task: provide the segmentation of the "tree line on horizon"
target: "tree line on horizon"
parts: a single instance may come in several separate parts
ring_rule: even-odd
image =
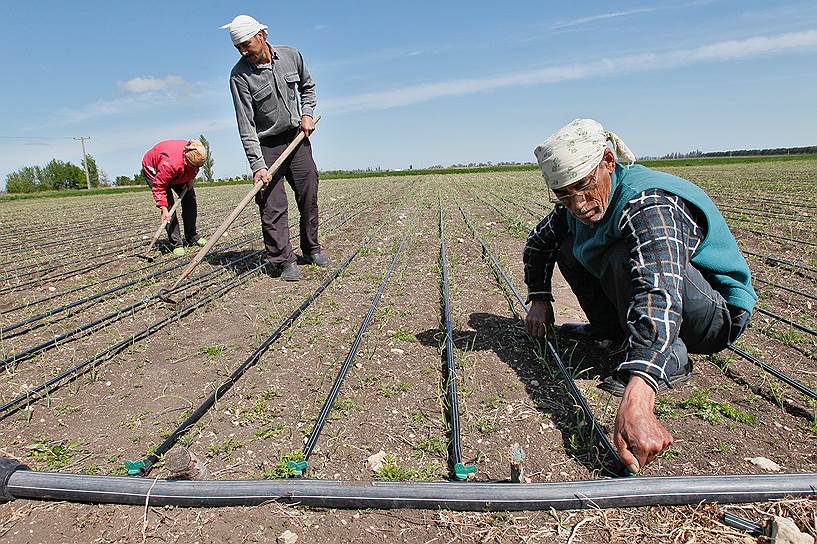
[[[6,175],[6,193],[31,193],[45,191],[70,190],[70,189],[81,190],[87,188],[84,166],[85,161],[81,161],[79,166],[68,161],[53,159],[44,166],[25,166]],[[99,168],[95,159],[90,155],[86,155],[89,179],[91,188],[119,186],[140,185],[147,183],[141,169],[131,177],[122,175],[110,180],[105,172]],[[204,181],[213,182],[213,169],[214,161],[210,152],[210,145],[204,135],[200,135],[200,139],[208,151],[208,157],[200,171],[200,176]]]
[[[670,153],[659,157],[663,159],[709,158],[752,156],[792,155],[805,154],[817,154],[817,146],[805,146],[803,147],[774,148],[758,149],[750,149],[726,151],[704,152],[697,150],[685,153]]]
[[[8,174],[6,178],[6,193],[30,193],[44,191],[74,189],[85,189],[87,185],[82,163],[78,166],[72,163],[53,159],[44,166],[26,166]],[[755,149],[728,151],[704,152],[696,150],[685,153],[676,152],[663,155],[659,159],[671,159],[785,155],[817,154],[817,146]],[[121,175],[112,180],[98,166],[95,159],[91,155],[87,155],[89,177],[92,188],[102,187],[142,185],[147,183],[141,169],[131,177]],[[215,180],[213,176],[214,161],[210,149],[210,145],[204,135],[200,135],[200,139],[208,151],[208,157],[200,172],[199,178],[206,183],[222,182],[233,183],[247,180],[248,176],[239,176]],[[515,166],[529,163],[506,162],[492,163],[483,163],[455,164],[447,168],[456,168],[498,166]],[[321,173],[330,174],[376,172],[381,171],[380,167],[366,169],[327,171]],[[443,169],[443,165],[433,165],[426,169]],[[640,160],[654,158],[643,156]]]

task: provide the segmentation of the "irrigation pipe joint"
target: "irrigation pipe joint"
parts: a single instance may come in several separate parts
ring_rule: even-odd
[[[12,474],[18,470],[30,470],[29,467],[12,459],[0,458],[0,503],[12,501],[16,498],[8,492],[8,484],[11,478]]]

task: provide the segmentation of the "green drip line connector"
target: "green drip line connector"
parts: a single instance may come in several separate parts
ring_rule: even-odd
[[[456,463],[454,466],[454,473],[455,479],[460,480],[466,480],[470,474],[476,474],[476,465],[466,465],[462,463]]]
[[[293,476],[297,477],[301,477],[308,466],[308,462],[305,460],[301,460],[295,461],[291,460],[287,462],[287,468],[295,472]]]
[[[146,468],[146,463],[143,461],[145,460],[133,461],[126,460],[122,463],[127,470],[127,474],[131,476],[140,475],[144,473]]]

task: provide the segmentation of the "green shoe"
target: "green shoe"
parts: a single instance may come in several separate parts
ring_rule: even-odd
[[[173,249],[172,254],[175,256],[182,256],[186,254],[184,247],[177,247]]]
[[[203,247],[207,244],[208,240],[206,238],[200,237],[196,242],[196,243],[199,247]]]

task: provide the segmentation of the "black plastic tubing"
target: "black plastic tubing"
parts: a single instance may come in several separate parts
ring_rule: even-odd
[[[6,463],[7,474],[0,476],[0,500],[28,499],[158,506],[171,505],[192,507],[253,506],[273,501],[331,508],[421,508],[484,511],[639,507],[657,505],[687,505],[701,502],[738,503],[765,501],[787,497],[817,498],[817,474],[732,475],[675,477],[636,477],[624,479],[525,484],[433,482],[428,483],[386,482],[362,482],[302,479],[273,480],[179,481],[30,471],[7,459]]]

